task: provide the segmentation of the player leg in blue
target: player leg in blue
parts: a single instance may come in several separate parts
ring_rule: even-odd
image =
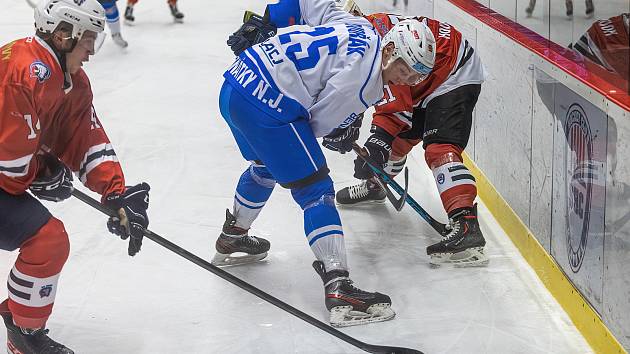
[[[101,5],[102,5],[106,12],[106,17],[113,41],[116,44],[122,48],[126,48],[128,46],[128,42],[123,39],[121,32],[120,18],[118,9],[116,4],[116,0],[100,0]]]
[[[249,228],[270,196],[275,182],[291,190],[292,196],[304,212],[304,229],[307,240],[316,258],[313,266],[322,279],[325,288],[326,306],[330,313],[330,324],[339,327],[389,320],[395,316],[389,296],[374,292],[366,292],[353,286],[349,276],[343,230],[340,218],[334,203],[334,190],[324,156],[306,118],[308,114],[300,105],[286,96],[274,102],[281,104],[276,107],[247,96],[226,82],[221,90],[220,101],[221,113],[230,127],[243,157],[258,164],[250,166],[242,175],[236,190],[233,213],[228,213],[228,220],[232,219],[231,225],[245,231]],[[273,97],[280,97],[273,93],[268,93]]]
[[[260,237],[249,235],[249,229],[269,198],[276,183],[272,176],[262,164],[252,163],[243,173],[239,180],[235,194],[232,213],[226,209],[226,218],[220,235],[215,244],[216,252],[211,263],[218,266],[238,265],[256,262],[265,258],[270,247],[269,241]]]

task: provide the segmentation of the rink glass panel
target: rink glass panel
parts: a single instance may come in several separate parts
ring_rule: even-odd
[[[507,24],[498,30],[482,24],[449,2],[435,2],[435,17],[465,30],[465,35],[475,39],[475,49],[480,55],[489,73],[478,101],[475,118],[474,150],[467,152],[544,248],[552,255],[563,271],[600,315],[622,345],[630,349],[630,276],[627,265],[630,261],[630,187],[630,112],[609,100],[626,95],[625,91],[613,93],[617,80],[601,67],[577,61],[574,51],[537,38],[533,48],[520,44],[501,32],[522,31],[527,39],[540,36]],[[523,20],[525,3],[521,13],[505,12],[506,17]],[[582,10],[576,5],[574,17],[584,16]],[[495,25],[503,20],[496,20],[490,11],[491,23]],[[548,5],[544,1],[538,1],[537,6]],[[570,28],[568,38],[574,39]],[[564,19],[564,23],[573,25],[571,21]],[[587,241],[581,245],[583,234]],[[549,25],[550,34],[555,28]],[[581,108],[572,107],[576,102]]]
[[[604,298],[602,314],[613,333],[622,333],[626,336],[620,339],[628,350],[630,346],[630,293],[630,272],[628,268],[630,261],[630,115],[627,111],[616,110],[609,112],[608,123],[607,165],[606,182],[606,199],[603,294]]]
[[[553,175],[551,253],[564,271],[600,314],[602,313],[603,250],[604,236],[606,151],[607,131],[606,114],[590,102],[558,82],[538,82],[537,86],[553,86],[545,93],[551,93],[552,110],[554,118],[553,155]]]
[[[567,7],[564,0],[553,1],[549,0],[478,0],[477,3],[481,4],[515,22],[524,26],[544,38],[563,47],[568,48],[579,40],[596,21],[608,19],[630,11],[630,0],[593,0],[594,10],[594,16],[586,16],[586,0],[573,0],[573,16],[567,16]],[[605,77],[604,79],[614,83],[628,94],[628,84],[629,78],[625,75],[615,77]],[[533,13],[528,17],[526,10],[534,2]],[[625,60],[630,66],[630,56],[626,56]]]

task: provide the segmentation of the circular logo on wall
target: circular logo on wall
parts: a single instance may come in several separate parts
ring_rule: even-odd
[[[568,259],[572,272],[577,273],[580,269],[584,259],[588,238],[592,191],[592,185],[597,167],[592,161],[593,155],[593,140],[587,117],[583,109],[579,104],[575,103],[568,108],[564,130],[567,142],[565,154],[566,192],[566,216],[567,229],[566,242]]]

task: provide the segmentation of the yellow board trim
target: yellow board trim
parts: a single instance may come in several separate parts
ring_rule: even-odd
[[[513,210],[497,191],[468,155],[464,153],[464,163],[471,171],[475,177],[479,196],[508,236],[550,292],[569,316],[578,330],[584,337],[596,353],[609,354],[629,354],[605,325],[597,313],[579,291],[569,280],[556,262],[547,252]]]

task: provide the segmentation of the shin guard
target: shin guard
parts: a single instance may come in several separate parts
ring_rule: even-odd
[[[43,328],[51,313],[55,298],[59,276],[69,254],[69,240],[62,222],[55,218],[51,218],[36,234],[21,245],[19,255],[10,273],[7,285],[9,298],[8,305],[16,325],[25,328]]]
[[[475,178],[464,164],[461,154],[463,149],[451,144],[429,144],[425,150],[425,159],[428,165],[432,170],[435,180],[444,208],[447,213],[460,208],[472,208],[474,200],[477,194]]]

